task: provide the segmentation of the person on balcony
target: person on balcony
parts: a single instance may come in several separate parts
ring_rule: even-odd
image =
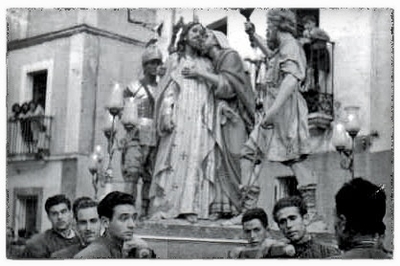
[[[19,118],[20,118],[21,128],[21,133],[24,145],[22,145],[21,153],[27,154],[33,152],[33,135],[31,127],[31,120],[29,112],[30,110],[28,102],[24,102],[21,106],[21,112]]]
[[[330,70],[330,57],[329,53],[327,49],[327,43],[330,39],[329,35],[323,30],[316,26],[316,18],[313,16],[305,16],[303,19],[304,29],[302,38],[300,38],[300,42],[302,43],[305,50],[308,64],[308,69],[311,70],[307,72],[306,82],[304,91],[315,91],[325,93],[327,93],[327,76]]]
[[[42,156],[45,148],[46,128],[44,122],[44,110],[42,106],[35,101],[33,101],[33,100],[29,102],[29,110],[30,110],[27,115],[30,119],[31,128],[32,132],[32,142],[33,152],[40,156]]]
[[[154,107],[156,95],[158,94],[157,87],[157,76],[159,67],[162,65],[162,54],[154,42],[147,47],[142,55],[143,78],[132,82],[128,85],[124,92],[124,96],[127,101],[133,100],[136,103],[138,115],[138,126],[134,128],[126,130],[126,134],[122,142],[122,150],[121,167],[124,180],[126,185],[125,192],[133,195],[135,200],[137,197],[137,189],[139,178],[142,178],[141,203],[142,207],[141,212],[141,219],[147,219],[149,210],[150,200],[149,192],[152,178],[156,151],[156,138],[154,120]]]
[[[8,131],[8,135],[7,136],[8,140],[7,145],[8,143],[8,152],[11,154],[16,154],[21,152],[22,150],[22,143],[23,139],[22,138],[21,123],[20,119],[21,111],[22,113],[21,107],[18,103],[14,103],[12,106],[12,115],[9,119],[8,128],[7,126]]]

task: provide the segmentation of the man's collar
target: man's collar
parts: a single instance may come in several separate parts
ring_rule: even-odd
[[[53,228],[53,231],[60,235],[61,236],[66,239],[71,239],[75,237],[76,235],[75,231],[70,228],[67,229],[62,231],[57,230]]]
[[[115,247],[122,251],[124,241],[115,237],[111,235],[106,231],[104,234],[103,238],[105,239],[110,246],[111,247]]]
[[[296,245],[302,245],[310,242],[312,239],[311,235],[307,232],[306,232],[302,239],[295,243],[291,243],[291,244]]]
[[[379,240],[378,236],[369,235],[365,236],[359,235],[357,235],[353,237],[353,238],[346,249],[359,248],[374,248],[378,247],[379,243],[378,238]]]

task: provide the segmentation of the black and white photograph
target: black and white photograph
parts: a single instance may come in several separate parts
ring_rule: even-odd
[[[7,261],[94,259],[203,259],[312,259],[331,260],[368,259],[393,260],[395,247],[394,184],[394,7],[267,7],[242,7],[238,4],[213,8],[159,7],[58,7],[6,7],[5,87],[5,160],[6,175],[4,200],[6,235],[5,255]]]

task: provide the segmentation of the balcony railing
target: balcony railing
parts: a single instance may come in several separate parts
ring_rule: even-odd
[[[309,125],[310,129],[315,128],[325,129],[329,128],[334,116],[334,93],[333,95],[334,87],[334,43],[327,41],[325,46],[315,50],[311,49],[305,49],[306,51],[308,62],[308,66],[306,74],[306,78],[302,88],[302,94],[305,99],[306,100],[309,114]]]
[[[32,156],[36,158],[41,158],[50,155],[51,133],[52,117],[48,116],[29,116],[27,117],[9,118],[7,126],[7,156],[12,157],[21,155]]]

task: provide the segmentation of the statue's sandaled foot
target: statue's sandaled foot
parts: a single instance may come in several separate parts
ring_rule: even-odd
[[[198,218],[196,214],[187,214],[185,217],[187,221],[193,224],[197,223],[198,222]]]
[[[144,215],[140,215],[139,220],[139,221],[143,221],[150,220],[150,217],[148,215],[142,214]]]
[[[243,213],[240,214],[228,220],[221,223],[222,226],[240,225],[241,225],[242,217],[243,217]]]
[[[221,218],[222,216],[222,214],[220,213],[214,213],[210,215],[209,218],[210,221],[215,221]]]
[[[150,216],[148,220],[151,221],[158,221],[164,219],[161,213],[159,212],[158,212],[154,213],[154,214]]]

